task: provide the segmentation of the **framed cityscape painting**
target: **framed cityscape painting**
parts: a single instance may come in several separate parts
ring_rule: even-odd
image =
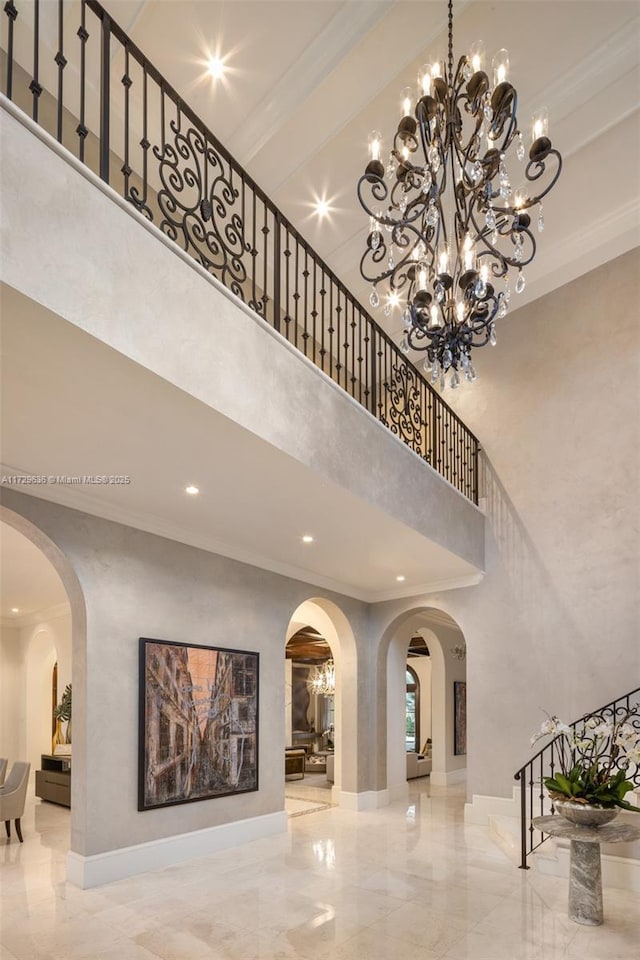
[[[466,681],[454,681],[454,755],[466,755],[467,751],[467,731],[466,708]]]
[[[258,703],[259,653],[141,638],[139,642],[139,763],[138,810],[144,811],[160,807],[255,791],[258,787]]]

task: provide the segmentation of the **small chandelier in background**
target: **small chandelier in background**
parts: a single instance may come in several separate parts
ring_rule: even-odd
[[[449,386],[458,388],[462,373],[470,383],[477,378],[471,360],[472,348],[496,343],[496,321],[506,316],[512,296],[510,270],[517,271],[515,293],[525,290],[524,268],[534,259],[536,247],[531,214],[535,207],[537,231],[544,230],[542,200],[558,180],[563,163],[548,137],[548,116],[544,108],[532,118],[531,139],[521,185],[512,188],[514,164],[508,152],[513,145],[518,165],[524,163],[527,152],[516,114],[518,94],[507,78],[509,65],[507,50],[501,50],[493,57],[491,73],[485,72],[483,45],[475,43],[468,55],[463,55],[453,73],[453,0],[449,0],[448,64],[424,65],[418,77],[418,100],[409,86],[402,93],[402,114],[385,168],[381,133],[374,131],[369,138],[370,161],[358,183],[358,197],[370,220],[367,246],[360,265],[362,277],[373,284],[369,303],[376,308],[385,297],[385,316],[406,297],[402,351],[426,351],[425,369],[433,383],[443,386],[450,370]]]
[[[453,657],[457,660],[462,661],[466,659],[466,646],[463,644],[458,644],[451,648],[451,653]]]
[[[329,659],[320,667],[316,667],[310,675],[308,682],[308,687],[311,692],[317,695],[332,696],[335,694],[335,667],[333,659]]]

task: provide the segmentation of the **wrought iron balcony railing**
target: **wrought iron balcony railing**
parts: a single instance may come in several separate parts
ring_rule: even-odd
[[[551,813],[555,813],[554,807],[547,795],[543,783],[545,777],[554,777],[560,766],[559,762],[561,755],[561,736],[557,736],[536,753],[528,762],[513,775],[520,785],[521,869],[528,869],[527,858],[547,839],[547,835],[537,831],[532,822],[534,817],[547,815],[549,804]],[[640,706],[640,686],[627,694],[584,716],[569,725],[573,731],[582,727],[588,720],[595,720],[603,724],[614,724],[626,715],[631,708]],[[640,789],[640,763],[635,762],[626,767],[626,777],[635,784],[635,789]],[[640,718],[636,714],[629,723],[636,731],[640,731]],[[582,758],[580,750],[576,748],[572,755],[572,764],[580,762]],[[615,757],[612,744],[608,743],[607,757]],[[617,761],[613,769],[619,769]]]
[[[478,441],[260,188],[96,0],[47,0],[8,0],[4,5],[2,48],[3,92],[61,143],[321,369],[468,498],[478,502]]]

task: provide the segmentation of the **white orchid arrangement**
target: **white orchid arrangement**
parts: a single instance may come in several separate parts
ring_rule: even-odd
[[[570,800],[580,804],[589,804],[606,808],[619,807],[640,812],[640,808],[634,806],[625,799],[627,793],[634,789],[634,782],[628,776],[632,768],[640,768],[640,725],[637,704],[609,722],[600,715],[594,715],[572,727],[555,716],[548,716],[537,733],[531,738],[531,746],[546,736],[556,737],[558,772],[542,780],[553,800]]]

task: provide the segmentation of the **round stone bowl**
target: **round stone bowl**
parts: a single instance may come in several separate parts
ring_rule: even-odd
[[[555,800],[554,803],[555,810],[564,818],[574,824],[593,827],[598,827],[608,823],[615,819],[619,811],[617,807],[611,808],[606,808],[594,806],[586,804],[580,804],[569,800],[565,801]]]

